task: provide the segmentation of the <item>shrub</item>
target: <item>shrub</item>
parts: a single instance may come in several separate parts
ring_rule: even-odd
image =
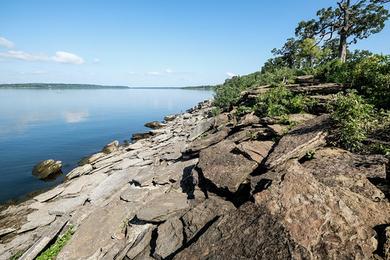
[[[334,143],[335,143],[351,151],[359,151],[362,147],[362,141],[365,140],[370,129],[370,124],[372,120],[374,112],[373,106],[367,103],[361,96],[357,95],[356,91],[351,91],[346,94],[338,93],[335,100],[331,105],[330,110],[332,111],[331,118],[336,129],[333,133]]]
[[[343,63],[338,59],[336,59],[323,64],[319,66],[318,67],[316,73],[316,77],[322,81],[323,82],[332,82],[346,84],[350,82],[351,80],[351,71],[350,64],[348,63]]]
[[[262,116],[281,116],[286,114],[303,112],[306,108],[306,98],[300,95],[295,95],[284,86],[279,86],[273,88],[269,91],[262,95],[258,97],[257,103],[255,107],[256,113]]]
[[[369,102],[380,108],[384,108],[389,109],[390,107],[390,56],[378,55],[374,55],[372,56],[363,58],[360,62],[358,62],[352,72],[352,86],[357,89],[360,94],[366,97]]]

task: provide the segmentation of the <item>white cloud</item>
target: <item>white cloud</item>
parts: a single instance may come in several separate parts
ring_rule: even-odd
[[[100,61],[100,59],[98,58],[94,58],[93,61],[93,63],[99,63]]]
[[[60,63],[81,64],[85,63],[84,62],[84,59],[80,57],[75,54],[67,52],[61,51],[57,51],[55,55],[55,56],[52,57],[52,61],[53,60]]]
[[[11,41],[3,37],[0,37],[0,46],[2,46],[6,48],[10,48],[9,49],[14,47],[14,43]]]
[[[50,57],[44,54],[35,54],[29,53],[22,51],[18,51],[10,50],[6,52],[0,52],[0,57],[28,61],[52,61],[60,63],[78,64],[82,64],[84,63],[84,59],[72,53],[61,51],[56,52],[55,56]]]
[[[157,75],[162,75],[162,73],[157,71],[150,71],[152,72],[147,72],[148,75],[159,76]]]
[[[227,73],[225,74],[231,78],[237,76],[237,74],[230,72],[225,72]]]
[[[17,59],[27,61],[43,61],[48,60],[48,57],[44,55],[40,55],[27,53],[22,51],[15,51],[11,50],[6,52],[0,53],[0,57],[15,59]]]
[[[169,74],[175,72],[171,69],[167,68],[166,70],[165,68],[165,72]]]

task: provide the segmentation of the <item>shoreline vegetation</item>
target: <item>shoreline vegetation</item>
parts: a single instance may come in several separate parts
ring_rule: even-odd
[[[78,89],[172,89],[205,90],[213,90],[214,86],[209,85],[201,86],[196,86],[174,87],[143,87],[121,86],[100,85],[90,84],[77,84],[55,83],[20,83],[16,84],[0,84],[0,89],[56,89],[60,90],[73,89],[71,90]]]

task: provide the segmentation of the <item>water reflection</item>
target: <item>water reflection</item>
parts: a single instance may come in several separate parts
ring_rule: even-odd
[[[88,118],[89,114],[87,111],[82,111],[78,112],[65,112],[64,114],[65,122],[68,123],[78,123],[84,121]]]

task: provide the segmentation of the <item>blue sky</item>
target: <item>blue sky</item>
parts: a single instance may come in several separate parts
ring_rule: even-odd
[[[293,36],[294,29],[300,20],[312,18],[319,8],[334,4],[336,0],[235,0],[127,0],[94,1],[60,0],[1,0],[0,8],[0,83],[47,82],[80,83],[138,86],[182,86],[220,83],[232,75],[242,75],[258,70],[267,58],[271,57],[271,49],[282,45],[287,38]],[[390,54],[390,25],[388,21],[386,28],[380,33],[355,45],[354,48],[362,48],[385,54]]]

